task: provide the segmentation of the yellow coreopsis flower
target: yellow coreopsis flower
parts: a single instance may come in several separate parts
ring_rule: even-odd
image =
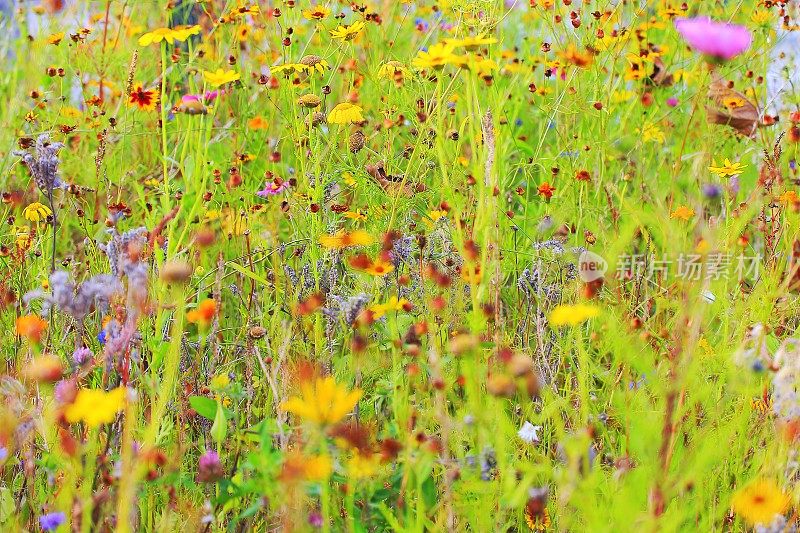
[[[347,172],[345,172],[342,177],[346,185],[350,187],[355,187],[357,184],[357,182],[351,173]]]
[[[599,315],[600,311],[597,307],[585,304],[577,304],[573,305],[560,305],[555,307],[549,316],[549,320],[550,324],[557,327],[569,325],[574,326],[595,317]]]
[[[697,77],[697,73],[692,70],[680,69],[676,69],[673,73],[674,78],[676,82],[683,81],[688,85],[692,85]]]
[[[646,124],[640,129],[637,128],[637,133],[640,133],[643,142],[647,142],[652,141],[660,144],[664,144],[666,140],[665,134],[659,127],[654,124]]]
[[[226,388],[230,383],[230,377],[226,374],[219,374],[210,379],[209,386],[212,390],[219,391]],[[216,305],[214,310],[216,312]]]
[[[60,110],[59,114],[65,118],[72,119],[80,118],[84,113],[78,109],[74,107],[69,106],[65,106]]]
[[[616,104],[623,103],[629,101],[637,95],[633,91],[625,90],[616,90],[611,95],[611,103]]]
[[[724,107],[731,111],[744,106],[746,102],[743,98],[736,96],[731,96],[723,99],[722,103]]]
[[[368,478],[374,476],[378,469],[380,461],[380,455],[378,454],[354,452],[354,453],[347,463],[347,469],[348,473],[352,478],[359,479]]]
[[[445,42],[435,44],[426,51],[419,51],[417,55],[412,61],[412,66],[419,69],[428,68],[441,69],[447,64],[457,63],[461,60],[454,52],[455,47],[451,44]]]
[[[584,69],[589,67],[593,63],[594,57],[591,53],[579,50],[574,44],[570,44],[566,49],[559,52],[558,53],[559,58],[566,62],[567,64],[571,64]]]
[[[470,36],[460,39],[445,39],[445,42],[456,47],[463,47],[471,51],[477,49],[479,46],[497,43],[497,39],[492,37],[487,37],[482,33],[476,36]]]
[[[206,83],[207,83],[213,87],[217,87],[240,79],[240,74],[233,70],[224,70],[220,68],[215,71],[202,71],[203,77]]]
[[[218,220],[222,217],[222,212],[218,210],[207,210],[204,216],[204,220],[207,222],[212,222]]]
[[[61,42],[65,35],[64,32],[58,32],[60,33],[55,33],[48,36],[47,41],[48,43],[53,45],[57,45]]]
[[[299,63],[285,63],[270,67],[270,73],[274,75],[283,72],[288,72],[293,71],[297,73],[301,73],[305,72],[309,69],[306,65]]]
[[[329,16],[331,12],[330,9],[324,6],[317,6],[319,5],[303,10],[302,14],[305,19],[310,20],[321,20]]]
[[[47,206],[38,202],[35,202],[28,205],[23,211],[24,217],[29,221],[37,223],[45,219],[53,214],[50,208]]]
[[[372,236],[365,231],[361,230],[357,230],[349,233],[342,230],[332,235],[322,235],[319,239],[319,243],[325,248],[338,250],[354,246],[364,246],[372,244],[374,240]]]
[[[200,33],[200,26],[197,25],[185,28],[158,28],[141,36],[138,41],[139,46],[146,46],[159,43],[163,41],[168,44],[172,44],[176,41],[181,42],[186,41],[189,37]]]
[[[362,114],[362,108],[357,105],[345,102],[337,105],[330,111],[327,120],[329,124],[350,124],[363,122],[364,118]]]
[[[380,277],[384,276],[394,271],[394,265],[387,261],[381,257],[379,257],[375,260],[366,265],[363,271],[373,276]]]
[[[330,476],[333,470],[332,459],[327,455],[315,455],[311,456],[306,456],[303,458],[304,464],[304,474],[306,479],[310,481],[324,481]]]
[[[355,210],[357,211],[348,211],[344,213],[344,217],[350,219],[357,221],[366,221],[367,217],[366,213],[360,209]]]
[[[473,56],[467,65],[469,69],[477,75],[482,77],[487,76],[491,76],[493,72],[498,69],[498,65],[494,60],[478,56]]]
[[[759,524],[768,525],[776,515],[785,513],[791,501],[789,495],[780,488],[773,480],[758,480],[751,483],[736,493],[732,500],[732,507],[735,513],[739,515],[752,526]]]
[[[365,28],[365,23],[362,21],[358,21],[349,26],[339,26],[335,29],[329,31],[333,39],[343,42],[351,41],[363,32]]]
[[[411,73],[408,68],[398,61],[389,61],[380,66],[378,73],[379,77],[387,79],[395,79],[397,76],[408,77]]]
[[[355,406],[362,395],[362,391],[358,389],[349,392],[346,387],[337,384],[331,376],[323,378],[318,378],[312,382],[305,382],[301,384],[301,395],[292,397],[280,406],[285,410],[294,414],[306,421],[321,425],[335,424],[344,418]]]
[[[253,16],[257,16],[260,12],[260,8],[257,4],[247,5],[248,2],[240,1],[237,7],[232,10],[229,15],[229,19],[235,19],[244,17],[248,15]]]
[[[770,11],[766,9],[758,9],[752,12],[750,19],[757,25],[762,26],[769,25],[774,19],[774,15]]]
[[[437,221],[442,218],[447,216],[448,212],[444,210],[438,209],[440,210],[433,210],[428,213],[428,215],[432,221],[436,222]]]
[[[633,81],[640,80],[648,76],[648,71],[645,64],[647,59],[636,54],[627,54],[626,58],[628,62],[625,72],[624,79],[626,80]]]
[[[22,251],[26,251],[33,243],[32,237],[28,228],[24,227],[18,227],[15,232],[15,244],[18,249]]]
[[[387,303],[377,304],[369,307],[369,309],[372,313],[375,320],[376,320],[384,316],[387,312],[394,311],[402,311],[406,309],[406,306],[410,306],[410,302],[404,298],[399,299],[395,296],[392,296]]]
[[[201,27],[198,25],[192,25],[194,26],[176,28],[174,29],[175,35],[175,40],[182,42],[187,40],[190,37],[194,35],[199,35],[201,31]]]
[[[84,422],[89,427],[93,428],[105,423],[112,423],[124,405],[126,390],[123,386],[107,392],[97,389],[82,389],[78,392],[74,402],[65,408],[64,417],[68,423]]]

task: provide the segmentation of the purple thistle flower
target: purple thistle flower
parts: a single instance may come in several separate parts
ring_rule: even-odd
[[[57,401],[62,404],[68,404],[74,401],[77,394],[77,385],[75,381],[70,379],[71,380],[61,380],[57,382],[54,388],[54,396]]]
[[[43,531],[53,531],[56,529],[66,521],[66,517],[65,513],[61,512],[54,512],[46,514],[40,516],[39,519],[40,526]]]
[[[79,367],[83,366],[91,361],[93,357],[93,351],[87,347],[82,347],[77,349],[73,353],[72,358],[75,365]]]
[[[198,467],[197,482],[214,482],[223,477],[224,475],[224,470],[221,464],[219,455],[214,450],[208,450],[198,459]]]
[[[316,528],[321,528],[323,524],[323,519],[322,515],[318,512],[311,512],[308,517],[308,523],[312,526]]]
[[[752,42],[752,36],[747,27],[715,21],[707,17],[695,17],[693,18],[683,18],[675,20],[675,26],[677,30],[690,46],[700,52],[719,60],[729,60],[747,50]]]
[[[702,193],[705,198],[712,200],[719,198],[722,194],[723,191],[721,186],[717,184],[713,183],[707,183],[702,186]]]
[[[675,107],[677,106],[679,102],[678,98],[674,97],[669,97],[666,102],[669,107]]]

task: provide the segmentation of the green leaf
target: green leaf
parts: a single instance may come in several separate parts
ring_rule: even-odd
[[[218,405],[216,401],[210,398],[203,396],[191,396],[189,399],[190,406],[201,416],[209,420],[214,421],[216,417],[217,405]],[[232,419],[234,415],[233,411],[223,406],[222,408],[227,419]]]
[[[218,444],[224,441],[227,435],[227,421],[224,408],[222,406],[218,401],[217,405],[216,414],[210,433],[213,440]]]
[[[264,278],[248,269],[247,269],[236,263],[230,263],[229,266],[235,270],[250,278],[255,281],[264,285],[270,285],[270,283]]]
[[[202,396],[191,396],[189,399],[190,406],[201,416],[209,420],[216,420],[217,403],[213,399]]]

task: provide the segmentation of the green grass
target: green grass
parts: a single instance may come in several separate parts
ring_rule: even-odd
[[[2,37],[8,65],[0,74],[0,150],[5,228],[0,236],[0,323],[6,333],[0,372],[0,529],[39,531],[43,514],[65,513],[59,531],[307,531],[526,531],[535,508],[554,531],[745,531],[753,528],[758,504],[732,507],[735,495],[757,479],[776,484],[765,505],[795,524],[797,442],[787,383],[798,383],[791,346],[799,325],[796,280],[798,229],[796,143],[788,130],[797,95],[787,91],[779,121],[748,138],[707,120],[712,67],[681,39],[661,1],[642,7],[596,0],[582,7],[474,0],[369,3],[362,12],[332,1],[320,22],[303,17],[306,1],[261,3],[261,11],[236,16],[236,2],[198,1],[200,34],[177,43],[137,44],[142,34],[170,24],[171,6],[162,1],[128,2],[81,2],[56,16],[38,15],[40,30]],[[763,109],[778,11],[740,2],[694,2],[687,13],[745,24],[755,37],[748,51],[713,68]],[[116,273],[101,245],[140,226],[149,232],[119,250],[125,267],[108,301],[82,316],[25,294],[62,288],[48,281],[53,265],[79,284],[99,274]],[[58,153],[61,178],[73,187],[54,190],[52,204],[14,151],[28,149],[42,133],[65,145]],[[362,395],[320,424],[291,406],[321,376]],[[198,114],[187,114],[180,97],[214,90],[202,73],[221,69],[240,75]],[[493,39],[472,49],[456,45],[439,68],[413,61],[438,42],[482,35]],[[347,101],[360,106],[363,123],[310,125],[311,117]],[[606,259],[602,286],[577,278],[578,253],[584,248]],[[320,236],[361,229],[373,242],[337,250],[320,245]],[[82,410],[76,390],[127,388],[124,401],[99,400]],[[299,62],[310,54],[325,60],[323,71],[270,73],[269,67]],[[148,110],[129,103],[130,82],[157,96],[161,104]],[[329,30],[363,20],[366,28],[352,41],[335,40]],[[746,165],[738,178],[719,177],[708,169],[726,159]],[[48,322],[40,337],[21,330],[18,318],[34,314]],[[57,220],[30,220],[23,210],[36,201],[53,209]],[[673,83],[657,84],[648,77],[657,51]],[[396,268],[384,276],[371,275],[363,262],[382,258]],[[538,442],[527,443],[516,434],[527,420],[540,428]],[[648,47],[647,75],[637,78],[628,65]],[[691,257],[705,265],[695,280],[679,274]],[[591,64],[577,67],[564,53],[572,44]],[[94,359],[78,368],[72,352],[84,345]],[[303,108],[296,100],[307,93],[321,98],[319,109]],[[552,312],[563,305],[576,324],[560,326]],[[197,464],[210,450],[219,455],[218,471]],[[272,181],[289,185],[275,196],[256,196]],[[731,258],[716,277],[708,271],[717,254]],[[380,74],[390,60],[404,70],[395,79]],[[131,335],[113,351],[108,343],[127,327]],[[653,259],[670,270],[659,278],[647,270]],[[364,148],[349,150],[354,131],[365,134]],[[596,309],[597,317],[581,319],[579,303]],[[78,12],[95,14],[81,35]],[[755,270],[737,275],[739,257]],[[48,35],[65,32],[60,44],[47,44]],[[571,9],[579,12],[580,27],[569,25]],[[630,272],[632,255],[648,261]],[[396,302],[380,317],[373,306]],[[108,410],[96,425],[85,417]]]

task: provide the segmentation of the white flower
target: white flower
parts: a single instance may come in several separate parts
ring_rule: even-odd
[[[540,440],[538,433],[542,428],[542,426],[534,426],[530,421],[526,421],[518,432],[518,436],[524,441],[529,444],[538,443]]]

